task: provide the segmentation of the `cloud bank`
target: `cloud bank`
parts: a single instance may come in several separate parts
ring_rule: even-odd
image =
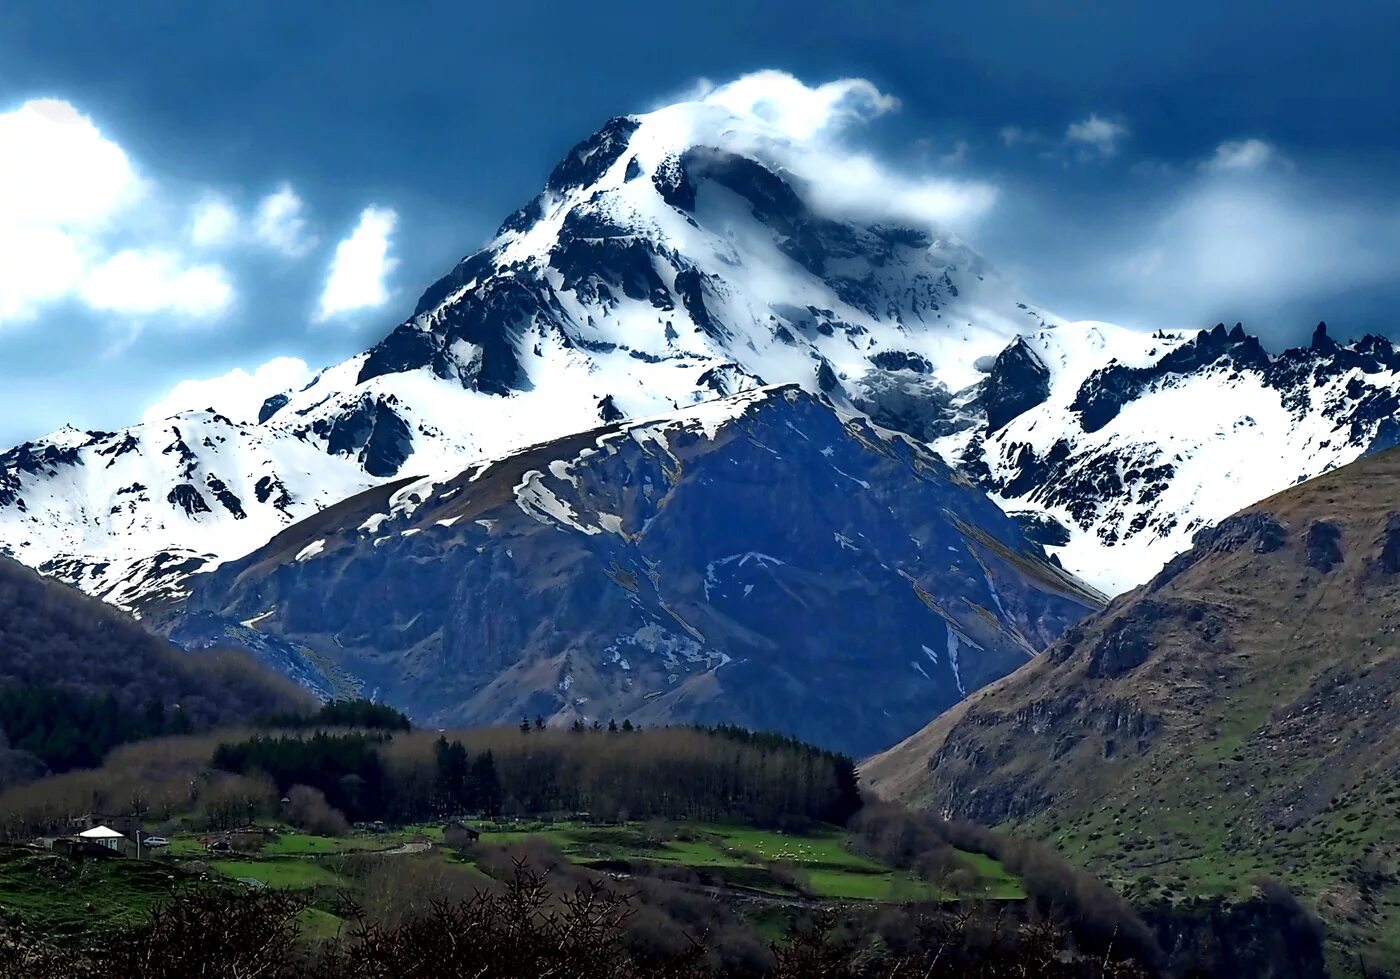
[[[125,150],[67,100],[38,98],[0,115],[0,325],[33,320],[54,303],[76,302],[92,310],[142,321],[158,316],[176,325],[210,322],[227,313],[237,297],[232,274],[226,264],[190,254],[237,244],[269,249],[288,257],[301,257],[313,247],[301,199],[286,183],[261,200],[246,220],[224,196],[204,191],[193,204],[181,204],[180,195],[140,172]]]
[[[74,298],[100,311],[140,313],[168,312],[195,319],[216,315],[227,308],[232,294],[227,275],[220,266],[187,264],[177,252],[145,246],[115,248],[113,243],[131,224],[142,222],[156,192],[152,183],[139,174],[126,152],[67,101],[42,98],[0,115],[0,323],[32,319],[45,305]]]
[[[322,323],[357,310],[379,307],[388,301],[390,295],[386,282],[387,276],[398,266],[398,260],[389,255],[390,239],[397,222],[397,213],[390,209],[370,205],[362,211],[357,225],[350,235],[337,245],[315,317],[316,322]]]
[[[970,227],[991,209],[999,192],[994,182],[938,174],[902,172],[855,144],[854,130],[900,108],[899,100],[863,78],[846,78],[812,86],[782,71],[753,72],[721,85],[702,79],[675,101],[648,114],[648,121],[663,126],[673,144],[705,144],[753,155],[794,175],[804,183],[812,206],[834,215],[895,222],[930,228]],[[964,149],[953,162],[959,162],[967,155]]]
[[[1220,316],[1231,310],[1238,318],[1248,318],[1251,311],[1268,310],[1311,296],[1337,295],[1394,279],[1392,257],[1400,247],[1400,203],[1368,199],[1367,194],[1333,186],[1311,174],[1268,165],[1277,161],[1276,150],[1260,139],[1226,141],[1157,207],[1155,219],[1143,221],[1123,250],[1124,258],[1113,265],[1118,289],[1136,291],[1145,307],[1175,318]]]
[[[304,386],[311,378],[312,372],[305,361],[294,357],[277,357],[257,367],[250,373],[239,367],[215,377],[183,380],[144,412],[142,420],[147,423],[155,422],[185,411],[211,409],[236,421],[253,424],[265,399],[274,394]]]

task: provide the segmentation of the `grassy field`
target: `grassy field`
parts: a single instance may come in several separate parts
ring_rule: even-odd
[[[303,934],[313,939],[332,937],[341,926],[338,896],[364,886],[352,863],[412,841],[441,841],[440,827],[408,827],[385,833],[358,832],[338,839],[297,832],[280,833],[257,853],[206,859],[201,836],[191,833],[172,835],[171,844],[157,859],[73,862],[53,855],[17,848],[0,848],[0,909],[18,914],[41,933],[56,939],[77,938],[142,923],[152,906],[167,899],[176,888],[210,880],[253,880],[264,886],[303,892],[312,903],[301,919]],[[603,825],[575,823],[539,824],[479,824],[482,845],[499,847],[542,838],[577,864],[639,875],[656,865],[691,868],[701,883],[783,898],[813,897],[837,901],[880,902],[943,900],[955,896],[852,850],[842,829],[825,826],[800,835],[740,826],[695,823]],[[976,877],[970,895],[991,901],[1024,897],[1017,881],[992,859],[974,854],[961,854],[962,862]],[[489,881],[470,856],[435,846],[429,853],[399,855],[379,859],[444,861]],[[776,913],[769,924],[775,938],[786,918]]]
[[[0,848],[0,908],[18,914],[27,924],[46,937],[59,942],[81,936],[99,934],[142,923],[153,906],[169,897],[173,889],[196,879],[177,868],[154,862],[117,859],[76,863],[55,855],[18,848]]]
[[[227,877],[254,879],[267,886],[287,889],[302,890],[320,887],[340,887],[345,885],[343,878],[322,861],[295,857],[272,857],[266,858],[232,859],[211,861],[208,866]]]
[[[583,865],[626,861],[644,861],[675,864],[713,873],[730,884],[778,894],[793,894],[795,889],[767,869],[772,865],[789,868],[803,887],[816,897],[843,900],[900,901],[945,899],[953,896],[932,883],[917,880],[849,849],[844,831],[828,826],[800,835],[724,824],[687,824],[674,830],[678,838],[663,838],[670,834],[642,826],[602,827],[568,823],[498,831],[483,826],[482,843],[507,844],[538,836],[548,840],[574,861]],[[958,854],[977,878],[972,894],[984,899],[1017,899],[1025,896],[1017,881],[995,861],[979,854]]]

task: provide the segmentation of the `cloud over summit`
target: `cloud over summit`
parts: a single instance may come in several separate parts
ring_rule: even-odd
[[[894,222],[929,228],[967,228],[988,212],[997,200],[998,188],[990,181],[947,176],[936,172],[910,173],[895,167],[861,144],[856,132],[869,123],[900,110],[900,100],[864,78],[844,78],[812,86],[782,71],[767,70],[747,74],[721,84],[702,79],[674,102],[652,111],[646,118],[669,127],[675,145],[711,145],[754,156],[793,174],[804,182],[811,204],[834,215]]]

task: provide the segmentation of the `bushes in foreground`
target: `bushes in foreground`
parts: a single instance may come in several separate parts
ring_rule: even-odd
[[[825,913],[765,954],[729,965],[716,965],[703,932],[691,933],[679,947],[661,948],[623,939],[636,910],[631,896],[618,894],[594,880],[561,893],[527,865],[518,862],[504,886],[455,903],[437,902],[423,915],[388,924],[359,915],[343,938],[316,948],[300,940],[297,921],[304,908],[295,898],[273,890],[238,894],[220,891],[193,891],[154,912],[145,926],[84,954],[32,944],[13,932],[0,935],[0,978],[43,976],[57,979],[174,979],[193,976],[255,976],[265,979],[712,979],[864,979],[868,977],[1100,979],[1143,979],[1154,974],[1136,963],[1109,955],[1078,955],[1066,934],[1048,921],[1013,920],[996,912],[966,908],[951,912],[888,910],[874,920],[840,921]]]

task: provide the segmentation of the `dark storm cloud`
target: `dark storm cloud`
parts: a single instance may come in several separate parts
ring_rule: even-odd
[[[70,422],[94,426],[130,422],[181,378],[210,377],[289,353],[316,365],[348,354],[391,326],[421,289],[537,190],[553,161],[610,115],[645,109],[703,76],[723,80],[768,66],[812,82],[865,77],[902,104],[858,136],[886,171],[916,177],[926,168],[997,188],[996,205],[966,236],[1047,306],[1069,316],[1115,319],[1150,328],[1242,318],[1276,345],[1296,339],[1322,317],[1339,333],[1383,332],[1396,289],[1383,259],[1395,252],[1400,66],[1391,49],[1400,31],[1400,7],[1390,2],[1131,2],[934,4],[718,0],[705,4],[519,2],[511,4],[227,4],[194,13],[180,0],[108,5],[55,0],[0,6],[0,113],[38,96],[62,99],[85,113],[173,198],[210,194],[233,202],[244,216],[288,180],[305,205],[306,232],[319,244],[305,256],[248,247],[223,257],[238,294],[213,328],[168,330],[157,320],[133,335],[124,323],[75,302],[53,304],[35,324],[0,328],[0,380],[25,403],[0,418],[0,442]],[[336,245],[351,238],[371,205],[397,212],[387,304],[313,328]]]

